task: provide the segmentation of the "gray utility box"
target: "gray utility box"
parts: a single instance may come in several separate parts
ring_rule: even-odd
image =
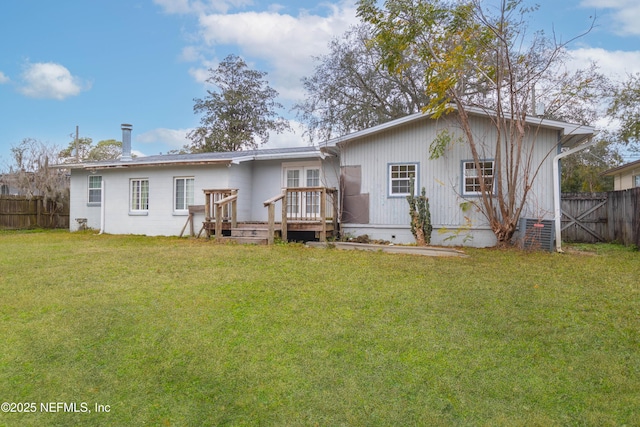
[[[555,220],[541,220],[533,218],[521,218],[519,225],[519,237],[520,245],[526,249],[532,249],[552,251],[554,250],[555,237]]]

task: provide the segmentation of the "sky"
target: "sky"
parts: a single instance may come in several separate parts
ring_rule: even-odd
[[[193,112],[194,98],[205,98],[208,70],[231,53],[239,55],[254,69],[267,72],[266,80],[279,94],[278,101],[286,107],[280,113],[291,120],[293,132],[271,136],[267,148],[307,145],[291,107],[305,96],[301,82],[302,77],[312,75],[316,63],[313,58],[328,52],[328,43],[357,22],[355,0],[52,0],[3,0],[0,6],[0,171],[10,164],[10,148],[29,137],[64,149],[74,139],[77,125],[80,137],[92,138],[94,142],[109,139],[122,140],[121,123],[133,124],[132,147],[137,155],[153,155],[180,148],[189,142],[185,136],[189,130],[198,126],[200,117]],[[538,0],[539,9],[530,16],[530,31],[540,29],[562,41],[567,41],[587,30],[595,16],[595,29],[568,45],[574,66],[580,67],[595,59],[603,72],[620,79],[640,71],[640,4],[634,0]]]

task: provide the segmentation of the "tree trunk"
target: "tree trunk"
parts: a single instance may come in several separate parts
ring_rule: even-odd
[[[414,227],[416,244],[418,246],[427,246],[425,238],[424,231],[420,223],[419,219],[419,215],[417,211],[412,213],[412,217],[411,219]]]

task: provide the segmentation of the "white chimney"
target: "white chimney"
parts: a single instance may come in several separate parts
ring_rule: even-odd
[[[121,124],[122,134],[122,152],[121,161],[128,161],[132,160],[131,153],[131,138],[132,124]]]

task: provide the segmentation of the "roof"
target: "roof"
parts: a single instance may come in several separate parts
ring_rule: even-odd
[[[562,146],[570,148],[576,146],[595,135],[596,131],[594,127],[583,125],[574,124],[553,120],[545,119],[533,116],[527,116],[525,121],[531,125],[561,131],[561,140],[559,141]],[[377,134],[410,123],[420,120],[433,117],[428,113],[419,112],[369,128],[349,134],[332,139],[320,144],[321,150],[328,151],[341,144]],[[492,117],[491,112],[485,109],[474,107],[467,107],[467,112],[471,115],[488,117]]]
[[[621,165],[622,166],[615,167],[601,173],[601,175],[606,176],[611,176],[623,173],[628,172],[636,168],[640,168],[640,160],[639,160],[632,162]]]
[[[312,158],[324,156],[315,145],[305,147],[296,147],[252,150],[231,152],[214,152],[190,154],[178,154],[156,155],[133,158],[129,160],[113,160],[94,162],[85,162],[69,164],[58,164],[53,167],[73,169],[102,169],[159,166],[189,165],[222,164],[238,164],[246,161],[297,158]]]

